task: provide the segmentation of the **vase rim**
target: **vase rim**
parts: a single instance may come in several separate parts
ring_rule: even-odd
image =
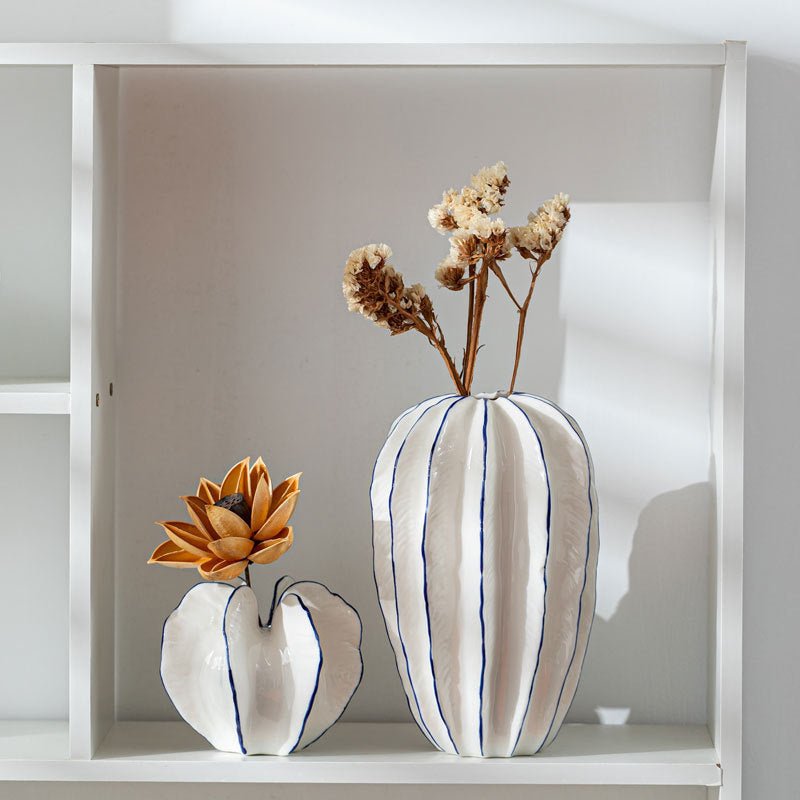
[[[493,392],[483,392],[470,394],[471,398],[478,399],[495,400],[499,398],[507,398],[511,393],[506,390],[497,390]]]

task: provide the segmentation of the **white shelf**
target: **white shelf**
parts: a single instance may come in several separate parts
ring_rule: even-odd
[[[72,64],[71,131],[58,134],[71,148],[71,230],[69,366],[28,370],[28,374],[71,376],[67,383],[0,383],[0,414],[68,415],[68,419],[7,419],[6,428],[18,437],[17,452],[6,446],[11,467],[28,447],[24,428],[69,430],[69,508],[69,557],[57,562],[68,580],[68,668],[69,722],[0,722],[0,780],[321,783],[720,786],[719,800],[741,800],[741,631],[743,278],[745,82],[745,45],[442,45],[29,44],[0,44],[0,64]],[[540,756],[503,760],[460,759],[432,751],[413,725],[340,723],[312,748],[288,758],[218,753],[183,722],[113,722],[115,714],[156,719],[170,713],[158,683],[156,644],[161,620],[179,591],[165,578],[143,595],[144,543],[156,508],[173,508],[176,476],[188,456],[178,443],[206,430],[190,457],[207,465],[238,439],[267,441],[278,462],[333,453],[335,467],[309,476],[306,549],[293,552],[292,573],[341,580],[380,636],[369,570],[336,574],[335,567],[362,553],[367,510],[331,494],[323,475],[351,473],[353,497],[364,495],[356,478],[364,453],[321,446],[320,427],[296,438],[297,420],[318,419],[318,402],[302,381],[352,380],[335,401],[356,418],[362,368],[347,374],[325,345],[301,366],[276,346],[267,357],[248,320],[268,317],[271,341],[293,341],[297,315],[289,302],[249,310],[267,282],[259,256],[272,238],[260,223],[281,191],[285,151],[317,152],[306,173],[333,188],[348,170],[338,154],[312,150],[331,139],[311,134],[307,119],[332,117],[319,97],[362,97],[371,70],[329,69],[336,66],[380,67],[379,98],[389,77],[400,100],[419,98],[427,66],[441,66],[443,88],[460,80],[452,66],[480,66],[469,74],[500,85],[509,65],[521,91],[551,92],[564,147],[577,153],[568,187],[592,205],[667,205],[699,202],[709,209],[693,215],[713,238],[714,264],[702,266],[716,286],[711,384],[711,537],[685,537],[702,577],[696,598],[678,550],[665,546],[655,522],[686,504],[670,487],[693,487],[693,480],[641,482],[642,514],[628,494],[608,495],[634,536],[628,573],[613,576],[628,592],[614,609],[614,622],[599,614],[595,636],[602,659],[575,719],[591,719],[599,698],[610,697],[647,720],[708,721],[707,727],[566,725],[554,746]],[[625,370],[675,360],[701,376],[690,351],[701,339],[688,333],[665,349],[659,336],[639,336],[643,311],[614,326],[583,296],[572,296],[562,275],[550,299],[569,296],[575,318],[558,318],[563,341],[579,355],[567,361],[554,352],[545,383],[600,375],[603,358],[619,357]],[[244,377],[235,360],[222,358],[231,340],[241,362],[286,375],[300,400],[288,425],[283,400],[265,408],[259,392],[232,394]],[[373,147],[384,180],[400,178],[407,154],[433,153],[423,140],[406,141],[403,103],[394,103],[372,132],[391,134],[390,157]],[[681,673],[643,647],[658,670],[642,669],[635,652],[614,653],[620,631],[633,643],[647,630],[696,631],[687,648],[673,648]],[[395,719],[377,644],[364,649],[372,663],[352,713]],[[612,157],[599,160],[576,132],[582,107],[599,114],[598,149],[613,144]],[[62,715],[66,698],[38,706],[21,690],[21,703],[3,710],[7,716]],[[334,508],[348,548],[313,546]],[[625,139],[608,96],[639,97]],[[371,346],[363,332],[358,341],[365,364],[384,365],[387,343]],[[611,390],[602,404],[592,386],[583,394],[601,414],[627,408]],[[217,283],[219,254],[236,265],[236,292]],[[653,592],[648,589],[662,552],[676,555]],[[225,69],[225,65],[325,66],[325,70]],[[389,381],[377,393],[395,409],[403,384]],[[639,473],[612,459],[613,477],[624,485]],[[200,287],[177,312],[169,298],[186,286]],[[626,683],[622,658],[641,679],[617,693],[606,686]],[[169,286],[148,279],[139,262],[158,265]],[[113,581],[115,556],[132,565],[124,581]],[[126,391],[109,398],[103,389],[124,373]],[[651,409],[661,423],[678,419],[667,405]],[[686,110],[669,130],[650,122],[674,117],[674,108]],[[148,222],[163,208],[163,223],[151,237]],[[403,192],[418,191],[416,176],[405,176]],[[361,152],[349,153],[355,164],[373,170]],[[287,114],[276,114],[273,99],[287,98]],[[412,233],[395,249],[415,252]],[[314,299],[323,310],[331,303],[326,289]],[[675,436],[666,454],[681,453],[682,438]],[[217,365],[210,383],[202,368],[210,359]],[[288,278],[274,298],[293,296]],[[414,373],[421,386],[431,384],[422,366]],[[661,616],[640,612],[643,596]],[[195,90],[208,84],[216,107]],[[462,158],[449,147],[448,172]],[[330,244],[313,258],[319,264],[329,258]],[[360,138],[343,139],[351,151],[361,148]],[[640,294],[650,285],[634,270]],[[706,387],[697,396],[705,420]],[[665,140],[671,153],[653,159]],[[645,320],[644,333],[663,330]],[[374,416],[391,419],[389,405]],[[208,304],[221,292],[226,305]],[[380,214],[368,223],[382,230]],[[659,437],[674,429],[659,423]]]
[[[70,382],[50,382],[4,383],[0,382],[0,414],[70,414]]]
[[[5,720],[0,722],[0,780],[5,779],[7,774],[15,775],[17,771],[25,772],[30,769],[31,765],[36,764],[64,761],[68,758],[68,721],[33,721]]]
[[[625,726],[566,725],[554,745],[540,756],[508,759],[476,759],[451,756],[432,750],[413,724],[391,723],[339,723],[312,747],[290,757],[242,756],[218,752],[185,724],[172,722],[117,722],[92,760],[69,760],[66,755],[66,723],[0,723],[0,780],[286,783],[455,784],[522,784],[719,786],[722,779],[716,751],[704,726],[629,725]]]
[[[389,44],[383,43],[285,44],[157,43],[2,43],[0,47],[0,63],[50,65],[89,64],[127,65],[399,65],[586,65],[721,66],[726,63],[725,44],[585,44],[581,43],[501,44]]]

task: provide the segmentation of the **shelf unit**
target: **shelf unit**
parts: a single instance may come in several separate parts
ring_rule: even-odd
[[[0,414],[68,415],[70,432],[69,681],[69,722],[9,721],[0,726],[0,780],[207,781],[260,782],[481,783],[702,786],[723,800],[739,800],[741,764],[742,441],[744,218],[745,44],[730,42],[711,45],[248,45],[0,44],[0,65],[58,65],[72,68],[71,325],[69,382],[0,383]],[[714,303],[711,448],[717,532],[712,546],[707,725],[567,725],[553,747],[541,756],[504,761],[460,759],[429,751],[410,724],[339,723],[319,744],[294,758],[245,758],[217,753],[182,723],[116,721],[115,602],[114,570],[116,398],[113,393],[117,354],[118,171],[120,162],[120,74],[123,69],[196,67],[397,67],[696,68],[716,71],[721,79],[709,205],[712,214]]]

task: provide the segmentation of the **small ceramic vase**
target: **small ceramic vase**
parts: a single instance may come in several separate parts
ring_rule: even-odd
[[[466,756],[507,756],[537,753],[555,738],[575,694],[593,621],[598,544],[597,504],[592,463],[587,445],[576,422],[550,401],[522,393],[434,397],[408,410],[394,423],[376,462],[371,489],[375,575],[381,609],[411,712],[423,733],[440,750]]]
[[[191,588],[164,624],[161,657],[161,678],[166,691],[180,715],[218,750],[238,753],[284,755],[303,749],[321,737],[340,717],[360,683],[363,669],[360,651],[361,621],[355,609],[320,583],[309,581],[296,582],[286,576],[277,582],[268,618],[262,625],[255,593],[245,585],[236,587],[223,583],[202,583]]]

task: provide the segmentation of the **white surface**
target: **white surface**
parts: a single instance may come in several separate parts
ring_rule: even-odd
[[[726,767],[726,780],[721,800],[741,797],[742,726],[742,635],[743,485],[744,298],[745,262],[744,237],[745,193],[745,82],[746,60],[744,46],[729,44],[717,143],[720,159],[716,166],[712,188],[712,207],[714,211],[715,292],[722,297],[724,312],[716,316],[714,333],[714,389],[712,397],[712,459],[718,470],[714,478],[715,503],[714,510],[720,532],[714,545],[717,609],[714,632],[716,639],[713,688],[709,721],[715,744]]]
[[[70,109],[71,105],[70,69],[66,68],[18,68],[2,66],[0,70],[0,107],[2,111],[0,130],[0,174],[3,180],[0,195],[0,381],[64,380],[68,374],[69,332]]]
[[[109,43],[0,44],[0,64],[53,64],[174,65],[360,65],[448,65],[452,64],[485,65],[544,64],[559,65],[634,65],[719,66],[724,64],[724,48],[721,44],[701,45],[655,45],[641,44],[603,45],[588,44],[494,45],[490,44],[446,45],[321,44],[317,45],[291,44],[200,44],[184,47],[174,45]]]
[[[116,289],[116,207],[117,71],[111,68],[84,66],[74,67],[73,127],[71,356],[72,398],[70,433],[70,635],[71,682],[70,689],[71,751],[74,757],[88,757],[96,748],[113,720],[114,654],[108,643],[113,640],[113,579],[114,429],[114,400],[111,389],[114,374]]]
[[[519,393],[489,399],[445,394],[410,408],[397,419],[377,459],[370,488],[375,576],[382,612],[410,710],[427,737],[439,750],[465,756],[535,755],[555,738],[574,696],[594,616],[598,549],[597,496],[589,452],[577,425],[548,402]]]
[[[40,762],[54,762],[69,759],[69,734],[67,721],[51,720],[24,721],[1,719],[0,724],[0,764],[10,767],[10,762],[23,762],[15,768],[29,769],[31,761]],[[2,766],[0,766],[0,780],[2,780]]]
[[[0,416],[0,506],[3,510],[0,537],[3,552],[9,566],[0,585],[0,606],[4,644],[0,652],[0,719],[66,719],[68,704],[68,576],[65,567],[68,555],[68,467],[66,451],[69,420],[63,416]]]
[[[68,382],[46,382],[10,383],[0,382],[0,414],[69,414],[70,408],[70,386]]]
[[[175,718],[156,678],[160,630],[152,622],[165,617],[194,578],[147,567],[142,556],[158,542],[153,520],[182,513],[177,494],[193,489],[199,472],[217,478],[245,452],[261,453],[279,475],[305,470],[294,545],[280,570],[321,580],[352,602],[364,619],[365,680],[348,711],[350,720],[406,720],[408,713],[376,604],[370,561],[369,476],[390,422],[402,409],[447,387],[445,374],[421,338],[392,339],[346,310],[340,294],[341,267],[349,250],[368,240],[388,240],[410,279],[426,281],[448,244],[428,226],[424,212],[446,186],[467,180],[470,170],[503,155],[512,170],[506,220],[520,219],[550,193],[569,188],[576,211],[560,257],[541,279],[518,386],[557,398],[562,393],[593,446],[605,535],[599,570],[601,608],[572,720],[596,721],[598,705],[628,709],[630,722],[705,722],[706,628],[709,491],[708,393],[711,314],[708,206],[716,79],[708,69],[443,69],[125,69],[121,70],[120,279],[117,516],[118,712],[121,719]],[[509,378],[514,316],[498,294],[490,304],[476,388],[502,387]],[[503,127],[480,118],[453,141],[439,133],[475,93],[492,94],[507,109]],[[455,348],[460,347],[462,300],[430,287]],[[533,127],[530,108],[550,106],[562,102],[546,128]],[[265,599],[277,574],[255,571],[255,590]],[[588,147],[581,126],[587,112],[594,118],[597,148]],[[681,240],[683,254],[677,264],[664,241]],[[349,112],[360,105],[372,109],[367,118]]]
[[[9,754],[44,755],[40,760],[10,760],[0,764],[0,778],[10,780],[41,779],[55,781],[91,781],[276,783],[463,784],[571,784],[575,786],[601,784],[662,786],[718,786],[721,776],[707,731],[702,727],[650,726],[565,726],[557,743],[541,756],[506,759],[465,759],[432,751],[414,724],[339,724],[314,746],[290,758],[265,756],[249,758],[215,751],[183,723],[117,723],[92,761],[62,761],[61,745],[37,751],[35,741],[28,736],[7,745]],[[0,729],[5,736],[17,734],[6,722]]]

